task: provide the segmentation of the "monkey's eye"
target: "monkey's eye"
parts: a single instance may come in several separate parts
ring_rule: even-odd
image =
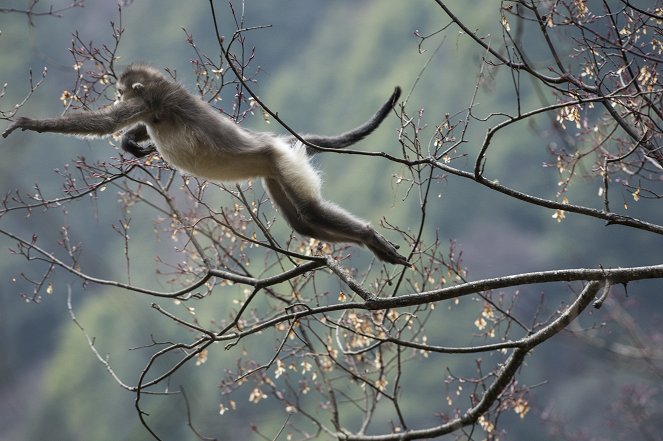
[[[123,100],[123,96],[124,90],[122,89],[117,89],[116,92],[116,98],[114,103],[116,104]]]

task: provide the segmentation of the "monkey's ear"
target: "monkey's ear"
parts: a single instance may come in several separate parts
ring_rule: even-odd
[[[144,85],[142,83],[138,82],[134,83],[131,86],[133,90],[137,92],[138,91],[144,88]]]

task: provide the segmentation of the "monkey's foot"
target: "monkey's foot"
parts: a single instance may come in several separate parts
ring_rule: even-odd
[[[405,266],[410,267],[411,265],[406,258],[397,252],[397,247],[387,240],[377,232],[373,231],[373,235],[364,243],[379,259],[388,263],[404,265]]]
[[[150,154],[156,152],[156,147],[152,144],[142,145],[138,143],[133,140],[123,138],[122,140],[121,149],[131,154],[137,158],[141,158]]]

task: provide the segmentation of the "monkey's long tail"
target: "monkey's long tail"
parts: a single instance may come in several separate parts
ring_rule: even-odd
[[[313,135],[303,135],[303,138],[310,143],[325,148],[344,148],[356,143],[374,131],[382,122],[390,112],[396,103],[401,93],[400,87],[396,87],[394,91],[390,97],[372,117],[365,123],[351,130],[338,135],[331,136]],[[307,146],[307,154],[311,156],[320,152],[320,150]],[[289,139],[293,143],[297,141],[293,136]]]

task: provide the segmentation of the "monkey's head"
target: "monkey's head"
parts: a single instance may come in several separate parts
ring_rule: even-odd
[[[169,81],[157,70],[150,66],[142,64],[130,64],[125,70],[120,77],[116,85],[118,97],[118,101],[125,101],[135,97],[142,96],[145,89],[149,87],[152,90],[161,83]]]

